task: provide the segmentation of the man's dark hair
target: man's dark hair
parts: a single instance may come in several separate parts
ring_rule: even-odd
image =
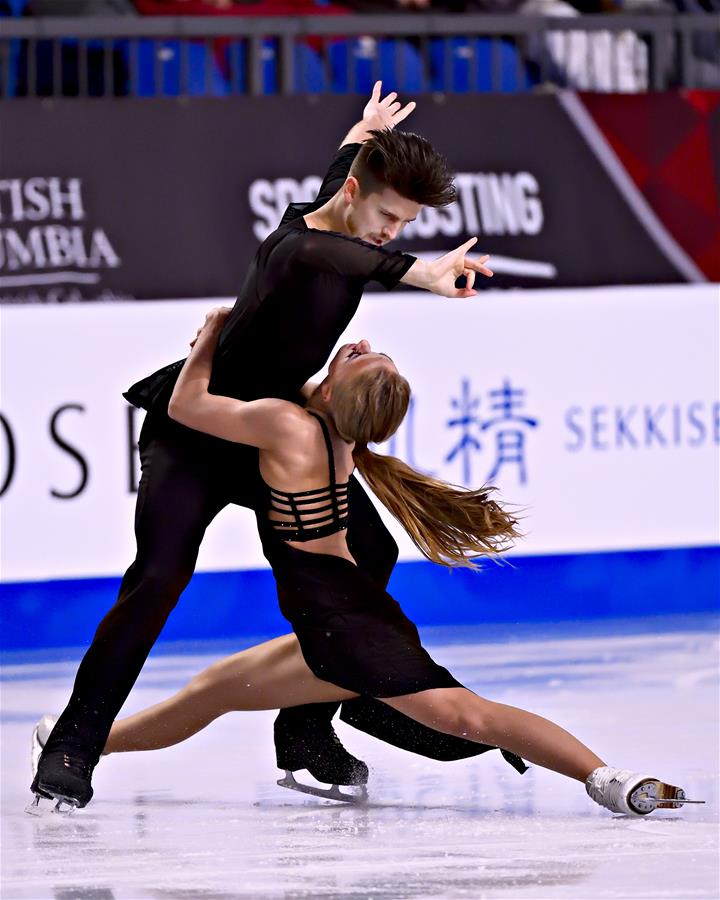
[[[386,130],[371,131],[372,138],[364,142],[353,163],[349,174],[357,179],[362,194],[366,195],[389,187],[405,198],[425,206],[436,207],[446,206],[457,198],[452,176],[445,158],[434,150],[430,143],[419,135],[407,132]]]

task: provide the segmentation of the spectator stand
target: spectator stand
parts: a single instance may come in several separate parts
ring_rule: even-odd
[[[561,16],[403,13],[378,16],[348,14],[337,10],[310,16],[138,16],[0,19],[0,96],[17,98],[39,96],[102,96],[131,97],[226,96],[230,94],[366,93],[374,80],[381,78],[386,88],[411,93],[436,92],[520,92],[547,86],[574,87],[590,90],[663,90],[674,87],[709,88],[720,86],[717,64],[700,64],[693,50],[698,35],[716,41],[720,33],[720,14],[592,15]],[[633,52],[642,51],[644,75],[630,83],[622,81],[623,59],[618,49],[628,45],[626,35],[631,35]],[[574,49],[564,58],[558,49],[564,46]]]

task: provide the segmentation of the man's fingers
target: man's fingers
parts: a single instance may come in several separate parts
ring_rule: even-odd
[[[459,246],[458,251],[465,253],[477,243],[478,239],[477,237],[473,237],[466,242],[460,247]]]
[[[477,291],[473,289],[464,288],[460,289],[455,289],[454,293],[450,295],[452,298],[461,299],[472,297],[477,295]]]
[[[466,266],[473,269],[474,271],[483,275],[487,277],[493,277],[493,270],[488,267],[471,260],[466,259],[465,262]]]
[[[382,81],[379,80],[375,82],[373,87],[371,96],[371,100],[376,102],[380,99],[382,88]]]
[[[475,279],[475,270],[467,268],[462,272],[466,279],[466,283],[465,287],[468,289],[472,289],[474,285]]]
[[[438,260],[438,262],[442,261],[442,269],[445,271],[454,270],[460,265],[464,266],[466,262],[464,258],[468,250],[477,243],[477,237],[473,237],[462,245],[450,251]]]
[[[389,106],[397,97],[397,92],[393,91],[382,100],[382,105]]]
[[[416,107],[416,103],[412,101],[393,115],[393,119],[396,124],[402,121],[413,112]]]
[[[486,255],[482,257],[473,259],[473,258],[466,257],[464,261],[465,267],[488,277],[493,277],[493,271],[487,266],[483,262],[490,258]]]
[[[477,237],[473,237],[462,245],[448,252],[444,257],[451,266],[457,265],[459,258],[465,255],[477,242]]]

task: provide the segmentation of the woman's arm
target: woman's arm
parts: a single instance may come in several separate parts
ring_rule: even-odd
[[[168,406],[168,413],[171,418],[190,428],[227,440],[270,450],[287,440],[288,431],[297,426],[297,417],[300,410],[294,404],[278,399],[265,399],[249,402],[208,393],[213,358],[220,334],[230,311],[229,307],[211,310],[192,344],[192,349],[178,378]]]

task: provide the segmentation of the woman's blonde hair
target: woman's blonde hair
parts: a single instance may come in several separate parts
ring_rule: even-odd
[[[352,454],[358,470],[377,497],[401,523],[417,547],[431,561],[450,567],[463,566],[476,568],[475,560],[478,556],[498,554],[508,549],[520,534],[516,529],[518,521],[489,496],[496,490],[490,486],[469,490],[420,473],[396,457],[379,455],[368,449],[367,444],[383,442],[395,433],[406,415],[410,399],[410,387],[406,379],[385,367],[372,367],[338,383],[333,389],[331,408],[336,429],[342,438],[356,444]]]

